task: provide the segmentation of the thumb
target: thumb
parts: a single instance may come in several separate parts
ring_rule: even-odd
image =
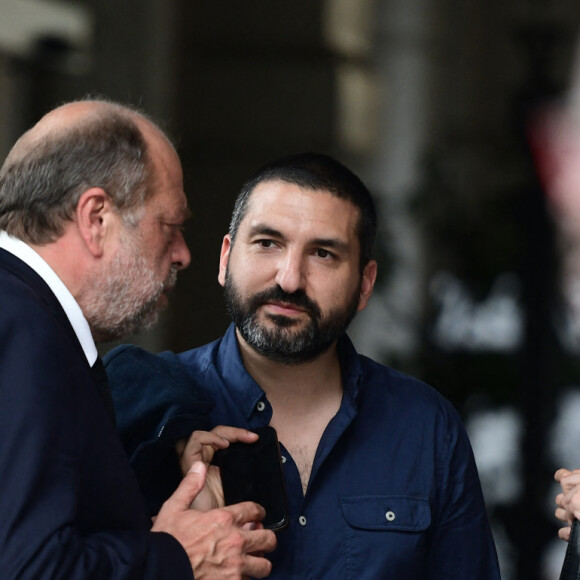
[[[202,461],[195,461],[171,497],[172,501],[183,506],[184,509],[188,509],[190,505],[202,489],[203,489],[207,473],[207,467]]]

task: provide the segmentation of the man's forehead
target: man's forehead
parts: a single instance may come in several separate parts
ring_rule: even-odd
[[[159,187],[153,188],[153,194],[146,200],[145,205],[153,212],[159,215],[163,215],[172,216],[176,218],[182,217],[184,219],[191,217],[191,211],[188,205],[187,197],[182,187],[178,183],[168,187]]]
[[[296,205],[300,205],[300,199],[306,200],[313,196],[329,196],[336,199],[338,203],[348,201],[337,196],[331,191],[324,189],[318,189],[305,186],[279,179],[272,179],[258,183],[250,194],[248,199],[247,208],[247,213],[259,206],[277,206],[281,201],[286,202],[291,202]]]
[[[325,203],[332,203],[333,199],[337,206],[346,207],[348,214],[358,218],[360,210],[350,199],[340,196],[328,189],[320,189],[304,186],[278,179],[273,179],[261,182],[255,187],[249,195],[246,208],[242,222],[251,214],[259,211],[262,213],[277,209],[281,203],[290,203],[297,207],[301,206],[301,200],[304,201],[304,206],[311,206],[313,197],[320,196],[325,198]]]
[[[259,183],[248,198],[246,210],[240,224],[240,229],[247,235],[265,234],[278,235],[287,235],[293,231],[317,231],[315,238],[326,237],[346,240],[352,236],[353,240],[357,238],[357,229],[360,219],[360,210],[348,199],[342,198],[327,190],[304,187],[291,183],[278,180]],[[322,199],[318,200],[319,195]]]

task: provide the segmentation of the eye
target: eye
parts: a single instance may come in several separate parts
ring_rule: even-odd
[[[185,227],[183,223],[176,223],[162,222],[162,225],[168,229],[173,232],[182,232],[182,234],[185,230]]]
[[[273,240],[269,239],[261,239],[256,241],[256,244],[260,246],[262,248],[267,249],[275,247],[275,243]]]
[[[320,258],[326,260],[330,259],[334,257],[334,254],[328,250],[323,248],[320,248],[315,251],[315,255]]]

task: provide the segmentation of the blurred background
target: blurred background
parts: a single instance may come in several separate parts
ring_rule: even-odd
[[[561,199],[549,187],[551,171],[559,158],[550,147],[562,102],[573,102],[580,4],[574,0],[173,0],[0,0],[0,157],[4,157],[14,140],[52,106],[91,93],[138,105],[158,119],[176,141],[182,159],[189,202],[194,215],[185,232],[194,261],[181,276],[171,304],[152,333],[130,339],[153,351],[189,349],[220,337],[228,324],[217,276],[219,249],[239,185],[266,161],[288,153],[315,149],[335,156],[357,172],[374,193],[382,216],[377,254],[381,272],[374,298],[350,329],[359,351],[425,380],[450,399],[462,414],[474,447],[505,580],[558,579],[565,544],[557,539],[553,473],[558,466],[580,467],[580,195]],[[561,147],[560,153],[573,159],[575,133]]]

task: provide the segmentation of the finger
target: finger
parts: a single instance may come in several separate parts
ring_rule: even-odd
[[[246,429],[220,425],[211,430],[216,434],[230,442],[237,441],[247,443],[252,443],[258,440],[259,436],[255,433]]]
[[[245,540],[245,551],[250,554],[267,553],[272,551],[276,548],[277,540],[275,534],[272,530],[261,529],[252,531],[244,532]]]
[[[555,511],[555,517],[561,521],[571,523],[571,519],[568,515],[567,511],[565,509],[561,508],[557,508]]]
[[[574,490],[565,495],[562,501],[561,506],[566,510],[567,516],[567,521],[571,521],[573,517],[580,519],[580,494],[577,488],[574,488]]]
[[[264,529],[262,522],[258,521],[254,521],[246,523],[242,527],[242,529],[247,530],[253,530]]]
[[[561,478],[560,483],[562,489],[564,493],[568,493],[576,488],[580,485],[580,473],[571,473],[570,475],[566,475]]]
[[[176,446],[176,450],[181,471],[185,476],[194,462],[201,461],[209,465],[213,459],[216,450],[227,447],[230,443],[218,435],[210,432],[202,431],[194,431],[183,446],[179,440]]]
[[[562,478],[570,474],[571,473],[568,469],[562,468],[561,468],[556,471],[554,475],[554,479],[559,482],[560,482]]]
[[[250,501],[226,506],[223,508],[232,514],[235,524],[240,527],[249,522],[260,521],[265,517],[265,511],[263,507],[256,503]]]
[[[200,460],[207,464],[211,462],[216,450],[226,448],[230,443],[218,435],[210,432],[196,431],[190,437],[185,446],[181,451],[177,450],[182,470],[185,474],[194,461]]]
[[[263,557],[248,555],[246,559],[245,565],[243,567],[243,573],[248,576],[255,578],[265,578],[270,574],[272,569],[272,565],[270,561]]]
[[[218,433],[203,431],[194,431],[187,442],[186,450],[194,446],[200,447],[203,445],[210,445],[219,448],[227,447],[229,445],[229,441],[225,438],[221,437]]]
[[[207,469],[204,463],[200,461],[195,461],[173,494],[167,501],[176,504],[179,508],[188,509],[190,505],[198,494],[203,489],[207,473]]]
[[[558,534],[559,538],[566,541],[569,541],[570,535],[570,527],[568,526],[559,529]]]

